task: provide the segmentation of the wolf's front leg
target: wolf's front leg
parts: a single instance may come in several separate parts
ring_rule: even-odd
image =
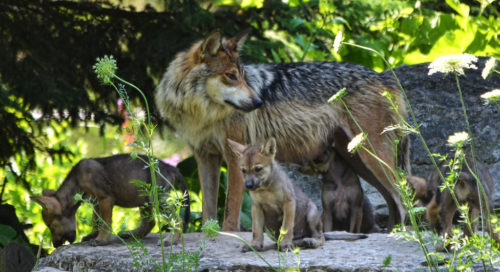
[[[97,203],[94,207],[92,218],[92,232],[81,239],[82,242],[89,241],[96,238],[101,225],[99,220],[98,211],[98,205]]]
[[[110,243],[111,236],[109,232],[111,231],[112,211],[114,203],[114,199],[110,197],[106,197],[98,200],[99,210],[99,215],[103,222],[100,229],[99,229],[97,237],[93,240],[90,241],[92,246],[97,246],[106,245]]]
[[[218,155],[211,154],[207,154],[194,151],[195,157],[198,167],[198,172],[201,185],[203,199],[202,202],[202,221],[205,222],[210,219],[217,219],[217,203],[219,184],[220,171],[220,167],[222,162],[222,156]]]
[[[263,211],[261,206],[257,203],[253,203],[252,206],[251,210],[252,216],[252,240],[250,244],[254,249],[258,251],[262,251],[263,249],[264,233],[264,220],[265,220]],[[245,245],[242,249],[243,252],[251,251],[249,247]]]
[[[286,232],[286,233],[283,237],[282,241],[280,242],[280,246],[279,250],[284,251],[293,249],[293,236],[294,228],[295,214],[296,204],[294,199],[290,199],[284,203],[283,212],[283,220],[282,227]]]
[[[239,231],[239,217],[243,198],[243,194],[244,186],[243,177],[237,158],[231,155],[226,155],[228,175],[228,182],[226,199],[225,210],[225,217],[223,225],[223,230],[228,231]]]

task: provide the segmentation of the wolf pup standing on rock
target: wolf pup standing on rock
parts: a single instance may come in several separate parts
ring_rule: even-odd
[[[322,155],[316,159],[305,164],[299,170],[300,172],[310,175],[322,175],[322,205],[323,209],[322,216],[323,231],[344,230],[353,233],[371,233],[381,231],[375,222],[373,209],[369,200],[364,194],[358,177],[354,171],[337,155],[333,149],[329,149]]]
[[[319,156],[334,143],[337,152],[353,170],[376,188],[386,200],[389,209],[390,229],[398,220],[403,223],[406,213],[398,193],[394,188],[395,178],[390,172],[396,172],[396,160],[404,170],[410,171],[408,154],[409,141],[407,137],[401,138],[394,130],[383,133],[385,127],[400,123],[398,115],[391,108],[391,103],[380,93],[385,90],[391,93],[400,115],[406,116],[405,103],[394,82],[388,82],[375,72],[356,64],[336,62],[292,63],[241,65],[238,53],[246,40],[247,32],[224,41],[220,31],[216,30],[184,52],[179,53],[169,65],[156,91],[156,104],[166,122],[189,144],[197,161],[203,197],[203,221],[216,218],[220,168],[223,159],[227,162],[228,184],[223,230],[238,230],[243,191],[242,175],[235,157],[229,150],[226,138],[247,144],[258,144],[271,137],[276,139],[278,153],[276,157],[280,162],[297,163],[313,160]],[[327,100],[344,87],[348,91],[343,100],[369,139],[377,155],[392,171],[381,166],[378,161],[362,149],[355,155],[351,155],[346,148],[349,141],[361,131],[349,116],[342,103],[328,104]],[[393,145],[399,137],[398,145]]]
[[[263,250],[264,230],[267,229],[274,233],[276,240],[279,236],[281,228],[287,231],[280,244],[280,250],[290,250],[295,245],[311,248],[316,248],[324,244],[324,240],[320,218],[320,214],[315,204],[297,187],[293,185],[286,174],[274,159],[276,152],[276,140],[272,138],[263,145],[247,147],[228,139],[228,142],[239,159],[239,163],[243,176],[245,187],[249,190],[252,201],[252,233],[253,239],[250,245],[257,250]]]
[[[148,234],[154,226],[155,222],[152,216],[152,205],[144,205],[153,201],[151,197],[141,192],[141,188],[130,181],[139,180],[151,185],[151,178],[150,171],[145,163],[139,159],[132,159],[129,154],[121,154],[108,157],[87,159],[83,159],[73,167],[57,191],[49,190],[43,190],[43,196],[32,196],[32,199],[43,207],[42,214],[43,220],[50,230],[54,247],[59,247],[67,241],[71,243],[76,239],[76,229],[75,214],[82,201],[74,202],[75,193],[83,193],[84,198],[91,197],[97,199],[93,221],[94,229],[92,233],[84,237],[82,241],[90,240],[92,245],[105,245],[109,243],[111,237],[106,227],[99,224],[101,218],[107,226],[111,226],[112,210],[114,205],[128,208],[135,207],[140,207],[141,223],[138,228],[130,232],[123,232],[119,234],[123,239],[132,235],[141,238]],[[158,160],[158,167],[161,174],[173,184],[176,180],[184,194],[184,205],[186,205],[185,222],[189,221],[189,198],[186,183],[177,168],[162,162]],[[163,187],[165,194],[171,189],[170,185],[157,174],[156,177],[157,185]],[[176,232],[174,242],[176,243],[180,236]],[[141,159],[147,160],[146,156],[140,155]]]
[[[454,188],[454,193],[459,204],[461,205],[467,203],[469,208],[469,217],[472,223],[472,231],[476,232],[482,207],[482,213],[485,217],[486,226],[487,230],[498,243],[499,241],[498,234],[493,232],[489,219],[489,214],[494,213],[494,205],[492,197],[494,190],[494,182],[486,166],[477,161],[477,176],[484,189],[484,195],[478,187],[476,180],[464,164],[462,166]],[[420,200],[427,208],[426,217],[432,227],[440,234],[451,234],[453,218],[457,210],[457,207],[449,189],[441,190],[442,181],[437,171],[434,171],[425,179],[413,176],[408,177],[408,181],[414,190],[416,198]],[[449,169],[444,162],[439,165],[440,172],[445,176],[449,173]],[[473,168],[473,158],[467,157],[467,163]],[[466,235],[471,235],[469,229],[463,225],[463,230]],[[480,205],[480,198],[483,205]]]

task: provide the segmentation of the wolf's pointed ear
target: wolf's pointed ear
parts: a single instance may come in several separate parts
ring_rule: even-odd
[[[227,139],[227,141],[232,151],[239,157],[241,157],[242,154],[246,148],[247,147],[234,141],[230,139]]]
[[[202,42],[201,47],[201,56],[203,57],[208,56],[212,56],[216,55],[221,46],[222,40],[222,35],[220,29],[216,29],[210,33],[206,39]]]
[[[229,50],[234,51],[240,51],[243,46],[245,43],[251,30],[251,28],[248,28],[246,29],[236,36],[224,42],[224,46]]]
[[[30,198],[37,203],[41,205],[43,209],[51,212],[55,214],[61,214],[62,212],[62,207],[59,201],[55,197],[51,196],[31,196]]]
[[[415,197],[420,200],[422,200],[428,197],[428,191],[427,184],[426,180],[420,177],[414,176],[409,176],[408,175],[407,180],[410,186],[414,191],[415,193]]]
[[[269,156],[274,156],[276,153],[276,142],[275,138],[270,138],[265,144],[263,147],[261,152],[266,155]]]

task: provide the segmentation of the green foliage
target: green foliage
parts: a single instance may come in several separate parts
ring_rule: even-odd
[[[0,224],[0,248],[2,248],[6,246],[9,242],[15,240],[15,239],[17,235],[16,231],[11,227],[7,225]]]

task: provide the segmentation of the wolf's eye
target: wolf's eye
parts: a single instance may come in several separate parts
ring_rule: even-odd
[[[260,172],[263,168],[262,166],[255,166],[253,169],[256,173]]]
[[[235,74],[233,73],[226,73],[225,76],[231,80],[235,81],[236,79],[237,81],[237,78]]]
[[[245,168],[241,168],[241,171],[244,175],[246,173],[246,169]]]

